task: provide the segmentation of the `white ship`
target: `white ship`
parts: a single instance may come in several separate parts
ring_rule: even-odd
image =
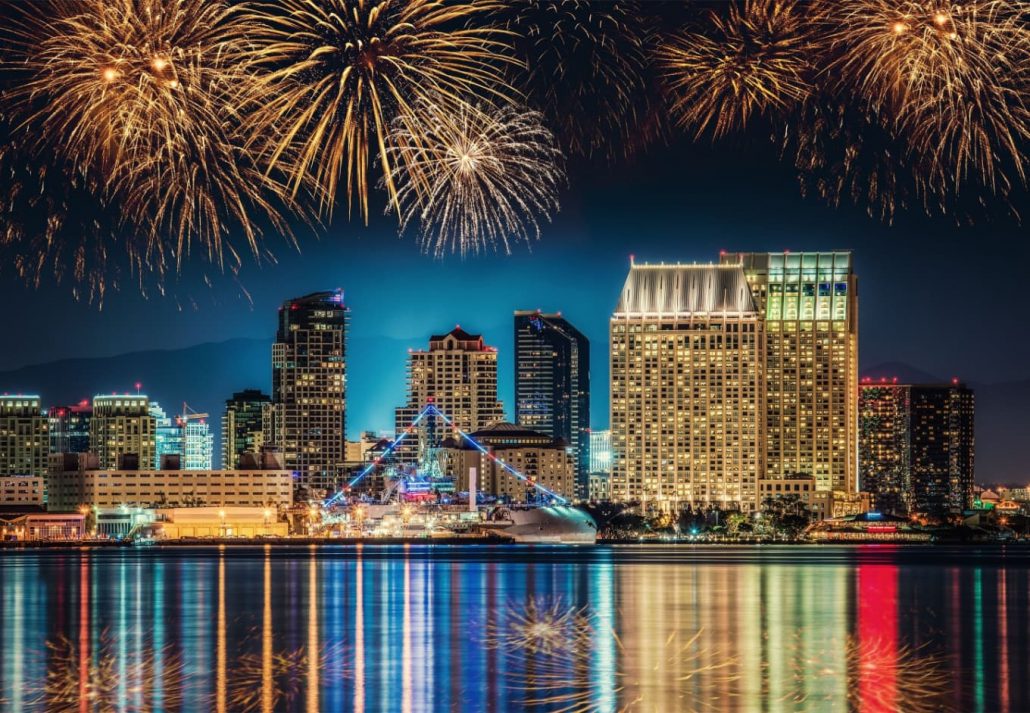
[[[491,512],[484,526],[486,530],[499,536],[509,538],[517,543],[532,544],[595,544],[597,539],[597,526],[592,517],[581,509],[569,506],[520,507],[500,507]]]

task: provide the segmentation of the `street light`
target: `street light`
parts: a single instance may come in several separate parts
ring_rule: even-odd
[[[225,510],[219,510],[220,524],[220,528],[219,537],[225,537],[226,533],[225,519],[226,515]]]

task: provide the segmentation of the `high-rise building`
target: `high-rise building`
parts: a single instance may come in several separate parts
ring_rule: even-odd
[[[446,334],[431,336],[428,350],[409,351],[408,368],[408,393],[406,405],[396,409],[396,434],[399,438],[418,417],[427,404],[432,403],[458,427],[466,432],[479,431],[492,423],[504,420],[503,406],[497,394],[497,353],[495,348],[485,345],[482,336],[470,334],[457,327]],[[438,447],[450,430],[441,418],[431,415],[422,419],[416,433],[407,437],[396,449],[398,461],[413,464],[423,458],[427,449]]]
[[[280,308],[277,336],[273,348],[273,391],[274,445],[283,455],[287,468],[296,472],[299,485],[322,491],[335,490],[344,468],[345,456],[346,335],[349,316],[342,290],[319,292],[285,301]]]
[[[537,311],[515,311],[514,316],[515,369],[515,416],[517,424],[563,441],[574,451],[576,466],[576,497],[587,498],[590,455],[589,426],[590,401],[589,364],[589,340],[560,314],[548,314]]]
[[[974,435],[974,392],[965,385],[956,381],[950,384],[913,386],[911,396],[911,449],[912,510],[936,515],[958,511],[970,507],[974,482],[975,440]]]
[[[149,412],[154,419],[155,451],[152,468],[159,470],[163,468],[168,456],[176,457],[180,468],[184,452],[183,432],[178,422],[169,417],[157,401],[151,402]]]
[[[236,467],[242,453],[259,453],[263,445],[271,442],[272,410],[271,398],[257,389],[247,389],[233,394],[232,398],[226,400],[225,411],[222,418],[222,468],[228,470]]]
[[[766,468],[770,478],[782,478],[801,474],[815,477],[817,490],[855,492],[857,487],[858,419],[858,319],[857,280],[850,251],[788,253],[735,253],[722,255],[721,264],[742,266],[765,325],[764,343]]]
[[[611,423],[613,458],[612,498],[667,509],[714,506],[752,510],[757,507],[757,480],[763,472],[762,430],[764,409],[761,366],[763,321],[740,265],[653,265],[633,263],[610,322]]]
[[[859,439],[860,489],[871,494],[874,507],[882,512],[904,515],[910,510],[912,493],[911,470],[911,387],[893,382],[874,383],[863,380],[859,393]]]
[[[48,412],[50,444],[50,453],[81,453],[88,452],[90,447],[90,422],[92,415],[92,407],[89,401],[84,399],[77,404],[65,406],[55,406],[50,408]]]
[[[150,414],[150,401],[146,395],[98,395],[93,398],[93,412],[90,424],[90,451],[98,456],[100,468],[111,469],[120,467],[120,456],[133,456],[138,459],[137,466],[145,468],[156,460],[155,418]]]
[[[40,397],[35,395],[0,396],[0,475],[6,476],[19,475],[42,477],[46,474],[49,451],[49,428],[48,419],[42,411]]]
[[[611,433],[610,429],[602,430],[598,429],[590,431],[590,449],[589,472],[594,473],[603,473],[610,474],[612,469],[612,454]]]
[[[871,493],[878,508],[903,514],[910,512],[940,516],[969,507],[972,498],[975,452],[973,391],[961,383],[912,385],[864,380],[860,390],[861,488]]]
[[[213,466],[213,435],[205,418],[178,419],[182,434],[183,451],[182,466],[184,470],[211,470]]]

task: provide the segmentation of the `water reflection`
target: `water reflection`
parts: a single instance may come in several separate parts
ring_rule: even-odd
[[[1029,709],[1030,577],[1026,556],[959,550],[927,563],[910,551],[883,548],[731,549],[598,548],[586,550],[500,548],[384,547],[281,549],[265,548],[47,551],[8,551],[0,559],[0,702],[4,711],[193,710],[241,711],[508,710],[619,711],[624,710],[905,711],[941,710],[1017,711]]]

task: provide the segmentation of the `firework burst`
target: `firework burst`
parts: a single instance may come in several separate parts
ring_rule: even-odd
[[[869,109],[906,136],[928,190],[941,195],[959,193],[965,183],[974,178],[994,193],[1007,194],[1013,180],[1026,181],[1026,143],[1030,136],[1030,108],[1027,103],[1030,80],[1030,4],[1021,0],[973,0],[958,5],[936,0],[859,0],[850,3],[820,2],[816,12],[829,52],[824,75],[839,78],[848,91],[856,92]]]
[[[405,120],[397,121],[388,155],[394,168],[392,183],[396,185],[403,229],[412,223],[418,223],[424,249],[439,257],[449,249],[464,256],[498,244],[509,254],[511,241],[540,238],[539,218],[549,220],[558,210],[558,190],[564,180],[560,154],[549,131],[543,127],[540,114],[518,107],[493,108],[464,105],[454,108],[432,98],[415,106],[422,119],[417,131],[412,131]]]
[[[652,32],[641,4],[632,0],[600,3],[583,0],[512,0],[495,13],[496,22],[515,35],[516,54],[525,69],[513,71],[512,81],[526,96],[529,104],[543,112],[549,125],[558,131],[563,148],[570,153],[589,156],[597,153],[611,159],[642,143],[642,134],[651,137],[660,133],[656,112],[651,105],[651,93],[648,80],[649,48]]]
[[[246,30],[225,2],[201,0],[53,0],[42,7],[16,6],[17,20],[7,33],[12,40],[4,70],[18,79],[3,99],[12,107],[8,140],[19,150],[18,160],[30,164],[49,154],[56,173],[71,177],[78,192],[88,194],[90,203],[109,209],[118,218],[96,238],[122,244],[134,271],[176,272],[198,242],[207,261],[219,267],[240,265],[240,249],[228,238],[231,230],[242,235],[246,251],[261,257],[260,224],[268,221],[280,234],[290,234],[279,207],[297,208],[279,184],[243,151],[236,95],[249,79],[234,59]],[[84,268],[83,250],[40,252],[40,262],[73,260],[72,273],[91,282],[91,291],[103,291],[103,260]],[[54,271],[68,271],[65,264],[57,264]],[[61,222],[61,211],[54,209],[54,219]],[[36,180],[43,175],[32,165]],[[97,247],[106,256],[113,250]]]
[[[390,201],[397,207],[397,192],[389,146],[391,126],[401,124],[411,137],[421,137],[425,118],[418,109],[427,97],[458,107],[469,97],[493,99],[504,95],[503,66],[510,61],[502,34],[490,28],[466,27],[495,4],[484,0],[456,4],[422,0],[279,0],[244,4],[241,14],[256,27],[243,63],[261,73],[251,110],[252,140],[269,140],[268,161],[287,170],[294,193],[312,178],[322,212],[332,211],[341,177],[345,181],[348,209],[356,199],[361,215],[367,220],[371,168],[378,159]],[[408,167],[412,181],[420,180],[415,168]]]
[[[697,138],[710,129],[715,138],[745,128],[753,116],[783,113],[799,104],[809,95],[812,54],[810,30],[796,4],[790,0],[745,0],[744,4],[732,3],[727,12],[709,11],[707,24],[703,28],[672,35],[658,50],[658,59],[672,96],[671,110],[680,126],[691,129]]]

